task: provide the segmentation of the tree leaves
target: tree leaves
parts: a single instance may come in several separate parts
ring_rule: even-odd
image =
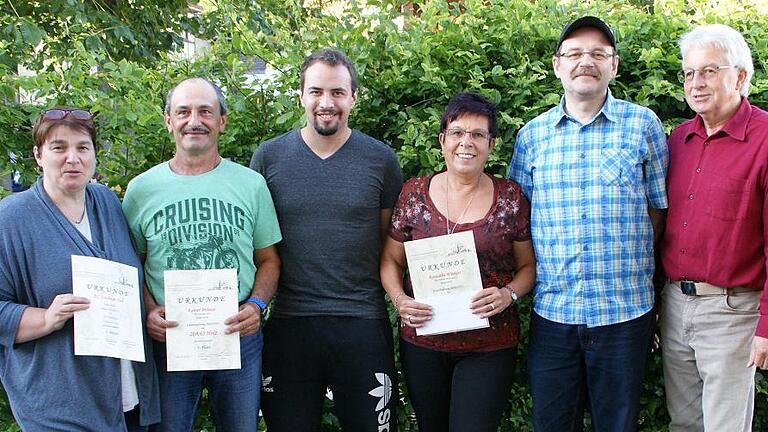
[[[180,47],[182,42],[181,35],[187,31],[196,34],[199,28],[199,17],[187,14],[188,4],[185,0],[134,0],[130,2],[100,0],[84,1],[66,0],[0,2],[0,33],[4,40],[14,40],[14,46],[0,60],[7,65],[23,64],[37,70],[46,69],[45,59],[65,59],[68,48],[78,41],[91,50],[103,50],[114,60],[127,59],[146,64],[158,59],[160,53]]]

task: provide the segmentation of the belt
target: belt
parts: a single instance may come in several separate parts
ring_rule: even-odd
[[[684,280],[669,280],[674,285],[680,287],[682,293],[688,295],[692,296],[723,295],[732,294],[755,291],[760,291],[751,288],[742,286],[726,288],[713,285],[703,282]]]

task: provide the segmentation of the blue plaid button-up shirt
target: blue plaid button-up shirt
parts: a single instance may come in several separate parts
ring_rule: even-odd
[[[653,230],[647,208],[667,208],[665,177],[668,164],[668,153],[665,136],[660,120],[651,110],[613,97],[609,92],[602,108],[590,122],[582,124],[564,112],[564,97],[559,105],[532,120],[519,131],[508,176],[519,183],[531,203],[531,230],[537,261],[537,281],[534,293],[534,310],[548,320],[566,324],[585,324],[590,327],[621,323],[638,317],[652,309],[654,298],[652,279],[654,269]]]

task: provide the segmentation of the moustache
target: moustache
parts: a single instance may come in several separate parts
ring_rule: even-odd
[[[572,78],[574,78],[580,76],[584,76],[599,77],[599,73],[594,69],[590,68],[580,68],[572,74]]]
[[[194,127],[189,127],[185,128],[182,132],[185,134],[190,133],[199,133],[201,132],[206,133],[210,133],[210,131],[207,127],[203,126],[192,126]]]

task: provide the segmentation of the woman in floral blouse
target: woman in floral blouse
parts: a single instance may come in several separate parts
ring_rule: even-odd
[[[530,234],[530,206],[516,182],[484,174],[484,166],[494,146],[497,133],[497,108],[483,96],[472,93],[459,93],[449,101],[442,118],[439,139],[447,170],[429,176],[412,178],[404,185],[395,208],[382,255],[381,270],[382,282],[400,317],[400,348],[407,386],[421,432],[442,431],[496,431],[509,397],[515,366],[519,324],[515,303],[532,288],[535,278],[535,261]],[[416,336],[416,329],[425,326],[434,316],[433,308],[414,299],[410,278],[403,276],[407,266],[404,242],[472,230],[474,237],[483,289],[477,292],[466,306],[476,316],[489,319],[489,327],[452,333]]]

